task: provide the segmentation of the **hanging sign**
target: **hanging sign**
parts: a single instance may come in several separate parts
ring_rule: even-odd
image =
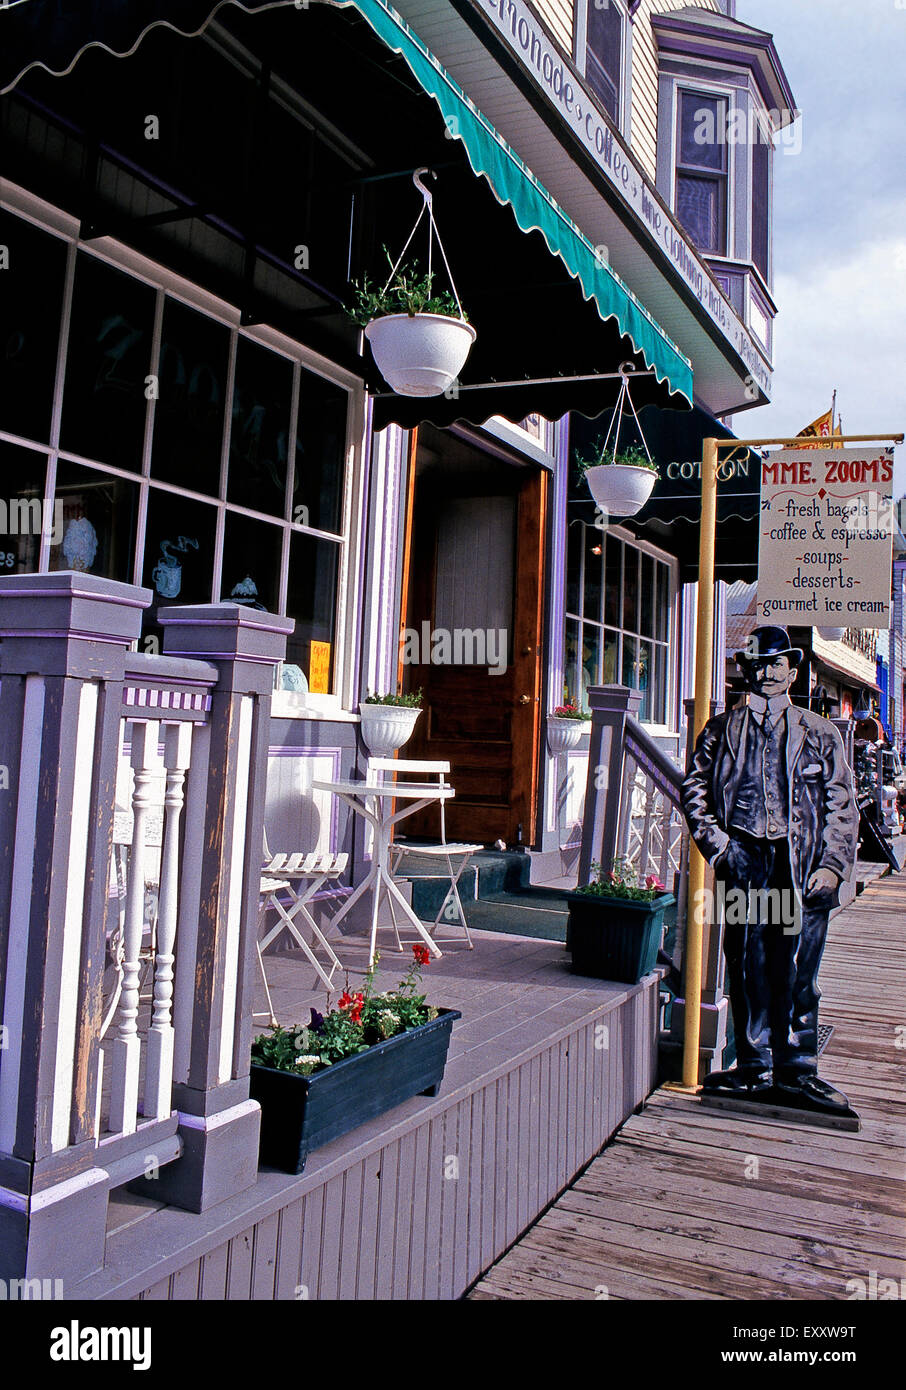
[[[329,680],[331,647],[330,643],[312,640],[310,644],[310,661],[308,687],[311,693],[329,693]]]
[[[892,502],[893,448],[817,448],[812,444],[767,455],[762,463],[757,607],[761,622],[784,626],[838,626],[887,630],[890,623],[893,514]]]

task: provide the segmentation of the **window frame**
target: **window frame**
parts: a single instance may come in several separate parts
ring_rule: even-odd
[[[682,78],[674,83],[672,147],[672,209],[678,224],[701,255],[734,260],[736,220],[733,191],[735,187],[735,145],[725,138],[723,148],[726,152],[725,169],[717,171],[680,164],[683,100],[685,96],[704,98],[724,103],[726,133],[732,128],[736,113],[735,90]],[[723,247],[705,248],[693,239],[692,231],[680,220],[678,209],[679,180],[683,176],[708,180],[714,183],[723,182]]]
[[[604,109],[597,94],[588,86],[587,69],[587,13],[589,6],[594,4],[594,0],[575,0],[574,13],[574,38],[573,61],[587,88],[589,95],[599,106],[605,117],[612,122],[620,133],[626,135],[628,131],[631,99],[632,40],[631,35],[634,6],[630,7],[625,0],[608,0],[608,6],[616,10],[621,21],[620,60],[620,77],[617,86],[618,109],[616,119]]]
[[[306,696],[306,708],[314,714],[331,715],[354,708],[355,636],[348,598],[358,590],[363,562],[361,517],[364,495],[364,461],[367,429],[364,381],[267,324],[242,325],[238,308],[108,236],[88,243],[80,238],[77,219],[8,181],[0,197],[1,208],[66,243],[67,253],[49,442],[37,441],[0,428],[0,441],[32,450],[46,458],[44,501],[54,498],[58,459],[87,467],[138,485],[139,493],[131,583],[142,586],[150,489],[210,505],[216,509],[215,545],[211,565],[210,602],[219,602],[227,512],[270,524],[281,533],[277,612],[286,614],[290,541],[294,531],[326,540],[339,546],[332,688],[329,694]],[[150,472],[155,400],[148,400],[140,469],[131,470],[71,452],[59,445],[75,271],[78,255],[86,255],[147,285],[155,294],[149,371],[157,371],[165,304],[167,296],[223,326],[230,332],[224,403],[224,423],[217,497],[155,478]],[[302,370],[308,371],[347,392],[343,487],[340,502],[340,531],[332,532],[291,520],[292,474],[288,468],[282,518],[230,502],[226,498],[233,385],[240,336],[287,359],[293,368],[288,438],[295,440]],[[37,572],[49,572],[50,536],[42,535]]]
[[[606,568],[602,573],[600,618],[587,617],[584,612],[585,594],[584,576],[586,548],[582,546],[577,589],[580,613],[567,607],[569,550],[568,542],[566,547],[563,621],[565,642],[566,626],[569,621],[577,623],[581,650],[583,630],[586,624],[602,634],[601,650],[603,654],[603,635],[608,632],[619,634],[616,660],[618,683],[622,683],[624,640],[627,636],[662,647],[664,652],[664,683],[665,687],[664,720],[643,720],[645,726],[657,735],[674,734],[678,726],[677,692],[671,664],[674,658],[679,590],[679,564],[676,558],[620,526],[610,526],[604,531],[579,518],[569,524],[577,525],[597,535],[603,546],[610,535],[638,554],[639,584],[637,595],[638,610],[641,614],[641,555],[647,555],[666,568],[669,588],[666,610],[666,633],[663,639],[646,636],[625,626],[625,617],[622,611],[625,580],[625,549],[621,552],[620,583],[620,626],[605,621],[606,585]],[[570,693],[578,700],[579,690]]]

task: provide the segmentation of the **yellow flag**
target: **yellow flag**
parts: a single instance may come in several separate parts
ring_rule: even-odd
[[[833,426],[833,410],[831,409],[798,432],[797,438],[814,438],[821,441],[832,438],[835,432]],[[819,448],[828,446],[822,443],[816,443],[812,445],[799,446]]]

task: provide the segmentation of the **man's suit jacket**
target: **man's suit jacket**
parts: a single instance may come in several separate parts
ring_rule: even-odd
[[[855,799],[852,773],[847,763],[842,739],[833,724],[815,713],[790,705],[787,709],[786,765],[789,794],[788,817],[791,867],[794,885],[800,896],[812,873],[819,868],[831,869],[845,884],[853,875],[858,841],[859,813]],[[744,769],[748,722],[752,716],[747,706],[711,718],[697,741],[689,771],[682,785],[682,804],[692,837],[705,859],[712,863],[726,849],[737,792]]]

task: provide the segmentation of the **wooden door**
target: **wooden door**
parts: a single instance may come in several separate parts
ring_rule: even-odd
[[[402,756],[449,760],[456,796],[446,811],[448,837],[490,843],[533,843],[539,760],[544,529],[547,475],[544,471],[489,461],[485,473],[422,473],[416,477],[408,565],[407,631],[420,660],[407,662],[401,671],[403,689],[424,689],[425,710]],[[406,832],[415,837],[437,837],[437,811],[432,809],[406,821]]]

